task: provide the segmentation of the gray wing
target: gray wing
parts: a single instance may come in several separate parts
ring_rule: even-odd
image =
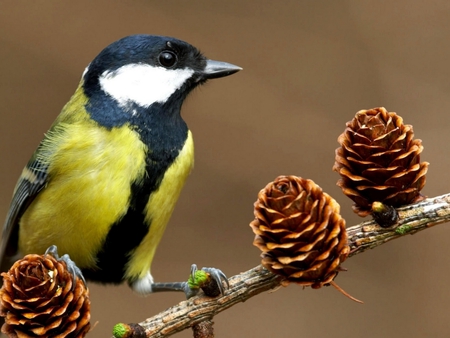
[[[8,263],[6,258],[12,256],[18,252],[18,224],[20,218],[34,199],[45,186],[47,182],[48,174],[48,165],[41,162],[34,157],[27,165],[24,169],[20,178],[16,186],[12,200],[3,229],[0,250],[0,263],[1,271],[10,267],[6,266]]]

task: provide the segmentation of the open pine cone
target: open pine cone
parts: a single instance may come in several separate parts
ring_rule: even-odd
[[[413,139],[414,135],[412,126],[403,124],[402,118],[393,112],[389,112],[384,108],[374,108],[374,109],[358,111],[352,121],[347,122],[345,131],[337,138],[341,146],[336,149],[336,157],[333,169],[342,176],[338,183],[345,195],[354,201],[353,210],[359,215],[363,217],[371,213],[372,202],[381,202],[390,206],[397,207],[417,202],[425,198],[419,193],[425,184],[425,177],[429,163],[420,161],[420,155],[423,149],[421,139]]]
[[[90,327],[90,306],[89,293],[82,280],[77,278],[73,286],[73,276],[66,268],[65,262],[56,260],[51,254],[43,255],[28,255],[15,263],[7,273],[2,273],[3,279],[3,285],[0,291],[0,315],[5,317],[5,323],[2,327],[1,331],[11,337],[26,338],[37,337],[80,338],[85,336]]]
[[[284,285],[294,282],[304,286],[310,286],[316,289],[331,283],[340,270],[340,264],[347,258],[349,251],[345,226],[345,221],[339,214],[339,206],[336,201],[327,194],[311,180],[293,176],[280,176],[259,192],[258,199],[254,205],[255,220],[249,223],[255,234],[254,244],[262,251],[262,265],[274,273],[285,277]]]

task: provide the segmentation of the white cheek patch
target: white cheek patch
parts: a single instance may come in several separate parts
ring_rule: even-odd
[[[168,69],[161,67],[152,66],[147,64],[130,64],[121,67],[113,72],[106,71],[100,76],[99,81],[101,88],[115,100],[120,106],[125,107],[132,102],[142,107],[148,107],[155,102],[163,103],[195,73],[192,69]]]

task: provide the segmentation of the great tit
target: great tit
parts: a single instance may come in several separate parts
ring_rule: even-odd
[[[194,148],[192,135],[180,113],[183,101],[193,89],[211,79],[223,77],[238,72],[241,68],[232,64],[207,59],[192,45],[174,38],[148,35],[133,35],[121,39],[107,46],[87,67],[75,92],[58,116],[24,169],[16,186],[4,228],[0,251],[2,267],[9,264],[8,258],[17,254],[44,253],[49,247],[74,261],[86,279],[104,283],[120,283],[126,280],[134,290],[142,294],[163,290],[181,289],[188,293],[185,283],[166,284],[154,282],[150,269],[156,250],[186,179],[194,164]],[[224,275],[217,269],[208,269],[220,281]]]

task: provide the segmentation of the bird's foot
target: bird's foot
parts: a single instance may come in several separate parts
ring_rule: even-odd
[[[188,299],[198,294],[201,288],[207,296],[214,297],[220,295],[224,295],[225,291],[229,286],[228,280],[225,274],[221,270],[214,268],[203,268],[199,270],[194,263],[191,267],[191,272],[187,282],[173,283],[152,283],[152,292],[169,291],[183,291]]]
[[[86,286],[86,282],[84,277],[80,269],[76,264],[70,257],[68,254],[65,254],[61,257],[59,256],[56,245],[52,245],[46,250],[45,255],[51,254],[56,260],[65,262],[66,264],[67,269],[69,272],[73,277],[73,287],[75,287],[76,281],[76,277],[77,277],[82,280]]]
[[[188,299],[197,294],[200,289],[204,291],[207,296],[215,297],[219,295],[224,295],[225,291],[229,286],[228,280],[225,274],[220,270],[216,268],[210,268],[204,267],[199,271],[194,263],[191,267],[191,273],[189,278],[187,282],[186,281],[187,287],[185,293]]]

